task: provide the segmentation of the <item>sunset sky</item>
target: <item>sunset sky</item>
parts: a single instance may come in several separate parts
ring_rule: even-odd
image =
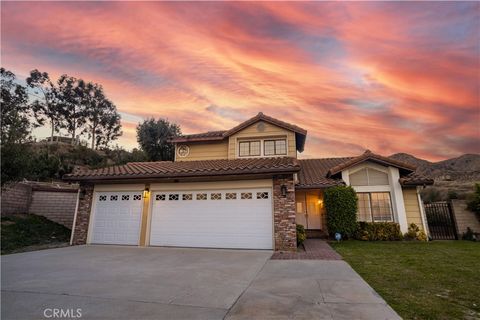
[[[163,117],[180,124],[183,133],[228,129],[262,111],[266,114],[308,129],[307,143],[302,157],[356,156],[367,148],[384,155],[404,151],[429,160],[439,160],[467,153],[480,153],[480,2],[343,3],[325,2],[306,3],[240,2],[221,3],[95,2],[1,2],[1,66],[14,72],[22,81],[34,67],[49,73],[55,79],[63,73],[102,84],[122,115],[123,135],[117,143],[128,149],[137,146],[135,128],[138,122],[148,117]],[[48,128],[35,132],[40,137],[48,136]]]

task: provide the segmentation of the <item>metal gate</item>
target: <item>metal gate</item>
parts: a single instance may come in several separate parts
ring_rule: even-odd
[[[425,211],[427,218],[428,226],[430,233],[431,238],[434,240],[454,240],[458,239],[455,222],[451,205],[451,203],[447,202],[433,202],[435,203],[425,204]]]

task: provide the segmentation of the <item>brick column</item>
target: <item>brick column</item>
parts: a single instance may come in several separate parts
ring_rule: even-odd
[[[86,244],[87,240],[88,228],[92,205],[93,195],[93,184],[81,184],[80,187],[80,196],[75,224],[74,228],[74,232],[72,245],[81,245]]]
[[[273,182],[274,230],[275,246],[275,250],[280,251],[296,251],[297,246],[296,241],[296,228],[295,197],[295,189],[293,175],[282,176],[274,177]],[[287,192],[286,196],[282,196],[282,186],[286,186]]]

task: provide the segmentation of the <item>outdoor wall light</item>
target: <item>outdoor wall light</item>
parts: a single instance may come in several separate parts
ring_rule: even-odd
[[[286,185],[282,185],[281,188],[281,193],[282,197],[286,197],[287,195],[287,187]]]
[[[149,189],[147,186],[144,190],[143,195],[144,198],[147,198],[149,193]]]

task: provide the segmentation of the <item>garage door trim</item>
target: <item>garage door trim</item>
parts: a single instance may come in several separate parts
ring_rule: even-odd
[[[94,224],[96,213],[96,204],[99,193],[124,192],[139,192],[142,197],[141,201],[142,203],[139,214],[140,218],[140,228],[138,234],[138,242],[132,245],[136,246],[140,246],[141,234],[140,236],[141,231],[142,215],[144,203],[143,198],[143,191],[144,189],[143,184],[140,189],[140,185],[127,185],[123,186],[115,185],[112,187],[101,185],[103,186],[95,186],[92,195],[90,214],[87,233],[87,244],[98,244],[92,242],[93,238],[94,228]],[[104,245],[109,245],[108,243]],[[122,243],[118,245],[123,245]]]
[[[256,191],[268,191],[269,197],[268,212],[268,222],[265,220],[266,216],[263,216],[265,225],[268,223],[270,235],[267,249],[266,242],[263,242],[262,248],[252,248],[247,245],[246,249],[265,249],[272,250],[274,247],[274,236],[273,189],[271,185],[271,180],[266,182],[270,185],[265,187],[265,181],[260,187],[257,181],[246,181],[239,185],[232,182],[225,184],[210,183],[201,185],[197,184],[175,184],[175,188],[167,189],[169,185],[164,185],[164,188],[159,189],[152,191],[149,208],[149,213],[147,238],[147,242],[150,246],[163,245],[158,243],[152,243],[152,239],[153,231],[152,227],[154,216],[155,205],[156,201],[155,196],[158,194],[166,194],[179,193],[180,198],[183,193],[192,193],[194,197],[198,193],[202,193],[202,190],[209,195],[209,201],[213,201],[210,198],[211,193],[221,192],[224,198],[228,191],[239,190],[245,190],[252,191],[255,198],[256,196]],[[225,246],[225,247],[216,245],[198,246],[196,247],[238,248],[242,248],[232,243]],[[213,238],[217,237],[221,237],[221,233],[217,235],[213,234]],[[189,245],[182,244],[177,246],[181,247]],[[261,242],[261,234],[258,238],[259,242]],[[243,201],[239,199],[231,201]],[[248,219],[245,224],[248,226]],[[261,199],[252,199],[255,201]],[[237,196],[241,196],[239,192]],[[156,210],[160,210],[158,206]],[[158,215],[161,211],[157,211]],[[223,201],[227,200],[222,198]],[[266,241],[265,237],[263,241]]]

